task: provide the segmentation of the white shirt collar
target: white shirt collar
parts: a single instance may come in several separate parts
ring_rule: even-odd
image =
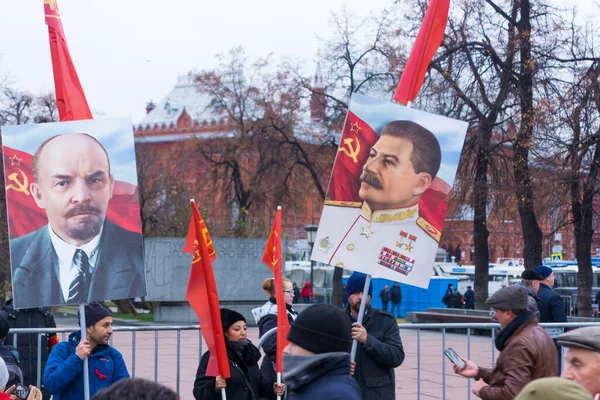
[[[86,244],[78,247],[68,243],[59,237],[53,230],[48,223],[48,228],[51,240],[58,257],[62,264],[70,266],[73,260],[76,249],[82,249],[87,255],[90,263],[90,267],[94,268],[98,252],[100,239],[102,234],[103,226],[101,228],[99,234]]]

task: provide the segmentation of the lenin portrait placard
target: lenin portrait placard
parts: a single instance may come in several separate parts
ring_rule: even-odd
[[[467,129],[467,123],[355,94],[346,118],[311,258],[317,261],[424,288],[428,287],[448,205],[448,200],[454,180]]]
[[[26,308],[85,303],[138,297],[147,295],[143,259],[140,209],[137,187],[137,174],[132,123],[131,119],[99,119],[2,127],[3,154],[8,220],[13,299],[15,308]]]

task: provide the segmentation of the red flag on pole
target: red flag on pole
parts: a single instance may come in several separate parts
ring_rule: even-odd
[[[230,369],[225,344],[225,340],[221,321],[218,294],[213,272],[211,260],[217,258],[206,226],[193,199],[191,203],[192,213],[189,229],[184,251],[192,254],[192,263],[188,285],[186,293],[186,298],[199,318],[203,337],[210,352],[210,357],[205,375],[212,376],[220,375],[224,378],[230,378]]]
[[[450,0],[430,0],[428,8],[425,15],[409,57],[406,64],[396,91],[394,97],[395,100],[405,105],[415,99],[423,83],[428,66],[433,56],[441,44],[446,26],[449,12]]]
[[[281,229],[281,207],[278,207],[274,223],[266,245],[262,260],[274,273],[274,280],[276,291],[277,315],[277,341],[276,364],[276,372],[279,373],[283,372],[283,350],[287,344],[287,336],[290,328],[287,314],[287,310],[284,298],[282,275],[282,252]]]
[[[44,0],[44,8],[46,25],[48,26],[49,38],[54,77],[57,106],[60,120],[64,121],[88,119],[92,119],[92,114],[90,110],[83,90],[69,52],[64,33],[60,16],[58,5],[56,0]]]

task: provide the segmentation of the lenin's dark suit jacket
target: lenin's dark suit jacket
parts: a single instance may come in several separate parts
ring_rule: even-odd
[[[89,295],[86,302],[132,298],[146,295],[145,274],[143,264],[142,235],[121,228],[106,219],[99,245],[99,251],[91,279]],[[54,248],[46,225],[38,230],[19,238],[10,241],[14,302],[15,308],[28,308],[64,304],[59,283],[59,260]]]

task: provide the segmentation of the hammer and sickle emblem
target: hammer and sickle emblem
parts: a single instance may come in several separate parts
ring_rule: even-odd
[[[353,138],[345,138],[343,141],[344,145],[339,148],[338,152],[343,152],[352,159],[354,163],[358,163],[357,157],[360,152],[361,147],[360,146],[360,142],[356,134]],[[356,147],[352,146],[355,141],[356,143]]]
[[[199,243],[198,240],[194,240],[195,249],[193,254],[192,263],[194,263],[200,261],[201,257],[200,251],[198,248]]]
[[[7,190],[11,189],[17,192],[21,192],[28,196],[30,193],[28,189],[29,184],[28,179],[25,173],[21,169],[17,168],[21,175],[21,180],[18,179],[19,173],[15,172],[11,174],[6,178],[10,181],[16,183],[13,185],[12,183],[7,185],[6,188]]]

